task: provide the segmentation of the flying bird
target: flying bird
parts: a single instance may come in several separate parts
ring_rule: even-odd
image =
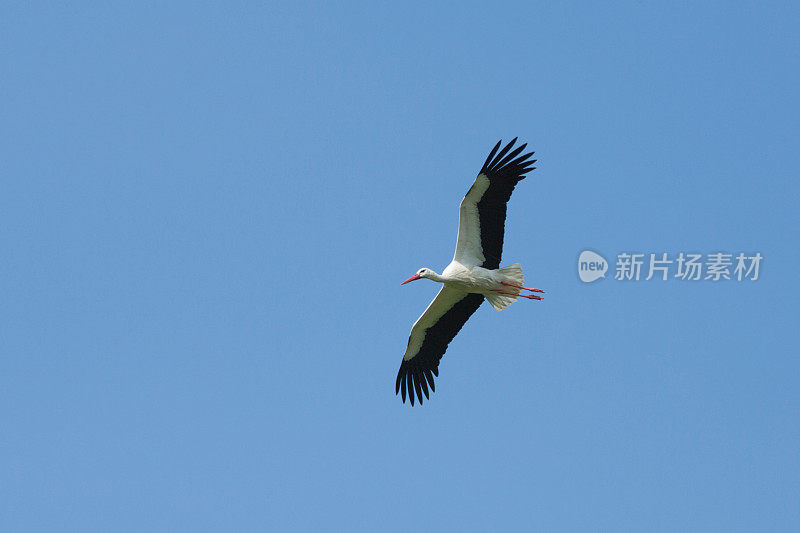
[[[452,262],[439,274],[429,268],[422,268],[400,285],[423,278],[444,284],[438,294],[412,327],[407,347],[398,372],[396,383],[396,394],[402,392],[403,403],[408,395],[413,406],[416,397],[423,404],[423,395],[429,399],[429,391],[435,391],[434,376],[438,377],[438,365],[450,342],[486,298],[495,310],[502,310],[521,297],[533,300],[542,300],[541,295],[521,294],[521,290],[542,293],[540,289],[524,287],[524,277],[519,262],[500,269],[507,205],[515,185],[533,168],[532,152],[520,155],[527,145],[523,144],[512,151],[516,138],[500,150],[502,140],[497,143],[491,151],[473,184],[460,204],[459,226],[456,249]]]

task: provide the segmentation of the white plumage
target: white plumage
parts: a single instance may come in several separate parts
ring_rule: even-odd
[[[520,156],[526,145],[522,145],[510,152],[516,138],[497,153],[502,141],[497,143],[487,158],[474,183],[460,204],[459,227],[456,249],[452,262],[439,274],[428,268],[422,268],[402,284],[424,277],[444,285],[425,311],[414,324],[396,381],[396,393],[402,392],[403,402],[408,392],[412,406],[416,395],[421,405],[423,393],[429,399],[428,389],[435,390],[434,376],[438,376],[438,365],[449,344],[466,321],[486,298],[496,310],[502,310],[521,297],[539,301],[541,296],[521,294],[522,289],[538,293],[544,291],[524,287],[524,277],[519,262],[499,269],[502,251],[507,203],[515,186],[530,171],[535,160],[529,160],[531,153]]]

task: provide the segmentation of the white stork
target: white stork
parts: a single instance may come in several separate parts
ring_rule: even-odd
[[[454,258],[440,275],[429,268],[421,268],[402,285],[423,277],[443,284],[441,290],[413,326],[396,381],[396,393],[402,392],[403,403],[408,395],[413,406],[416,392],[420,405],[429,395],[428,388],[435,390],[433,375],[438,376],[438,365],[450,342],[486,298],[496,310],[502,310],[521,297],[533,300],[541,300],[541,296],[520,294],[524,290],[542,293],[541,289],[524,288],[524,278],[519,262],[500,269],[507,205],[515,185],[533,168],[532,152],[519,156],[527,144],[510,151],[516,138],[498,152],[503,140],[497,143],[489,154],[474,183],[460,204],[459,229]]]

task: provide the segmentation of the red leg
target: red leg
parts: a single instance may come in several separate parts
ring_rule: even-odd
[[[509,286],[523,290],[528,290],[533,292],[537,292],[544,293],[544,291],[540,289],[534,288],[528,288],[521,286],[516,285],[502,281],[501,284],[508,286]]]
[[[513,296],[516,296],[530,299],[535,300],[542,300],[542,297],[533,295],[527,295],[512,293],[498,290],[494,290],[491,292]]]

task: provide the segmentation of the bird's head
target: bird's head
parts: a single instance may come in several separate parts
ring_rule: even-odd
[[[429,278],[433,272],[430,268],[421,268],[413,275],[405,281],[400,284],[403,285],[412,281],[423,278]]]

